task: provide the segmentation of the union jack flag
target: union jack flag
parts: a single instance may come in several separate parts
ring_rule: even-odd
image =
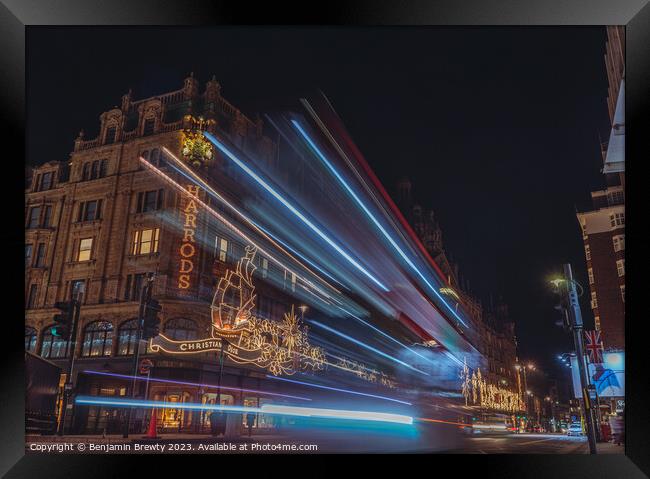
[[[600,331],[596,330],[585,330],[585,347],[587,351],[589,362],[593,364],[598,364],[603,363],[603,355],[604,347],[601,338]]]

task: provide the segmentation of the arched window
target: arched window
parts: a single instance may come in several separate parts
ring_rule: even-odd
[[[160,153],[160,149],[154,148],[151,152],[151,154],[150,163],[156,166],[159,166]]]
[[[36,347],[37,339],[37,332],[35,328],[31,327],[25,327],[25,350],[30,352],[34,352]]]
[[[92,162],[91,173],[91,179],[95,179],[98,178],[99,174],[99,161],[94,161]]]
[[[134,354],[135,350],[137,334],[137,319],[133,319],[125,322],[119,327],[118,334],[118,344],[117,355],[129,355]]]
[[[180,318],[176,318],[166,322],[163,329],[164,335],[173,340],[192,340],[197,339],[197,332],[198,328],[196,322],[192,320]]]
[[[104,321],[96,321],[87,325],[84,332],[81,355],[83,357],[110,356],[112,352],[112,345],[113,327],[111,323]]]
[[[43,338],[41,348],[41,357],[46,358],[53,359],[66,357],[67,340],[52,335],[52,325],[43,332]]]

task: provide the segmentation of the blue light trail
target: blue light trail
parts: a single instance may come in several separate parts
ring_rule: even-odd
[[[285,415],[304,417],[357,420],[394,423],[412,425],[414,421],[412,417],[398,414],[377,412],[301,407],[272,404],[265,404],[260,407],[231,406],[197,403],[174,403],[170,406],[170,402],[132,399],[123,399],[94,396],[78,396],[75,400],[75,404],[90,405],[104,405],[118,407],[167,408],[195,410],[207,410],[228,412]]]
[[[443,298],[434,286],[427,280],[423,274],[415,265],[388,233],[381,224],[352,189],[331,163],[327,159],[318,147],[296,120],[291,119],[291,122],[321,160],[344,187],[361,208],[377,227],[394,248],[407,263],[447,307],[456,318],[466,327],[469,327],[465,322]]]
[[[389,289],[371,274],[353,258],[331,239],[283,197],[279,194],[267,183],[238,158],[223,144],[208,132],[203,132],[204,136],[237,165],[297,217],[306,225],[333,248],[350,263],[383,290],[388,293]]]
[[[313,383],[309,383],[270,375],[265,376],[270,379],[288,382],[300,385],[328,390],[369,397],[390,401],[400,403],[407,405],[412,405],[412,403],[388,397],[355,391],[337,388]]]
[[[379,350],[356,339],[334,329],[319,322],[315,320],[309,320],[309,322],[343,338],[344,338],[354,343],[386,358],[392,361],[400,364],[412,370],[425,375],[429,375],[429,374],[414,367],[390,355]]]

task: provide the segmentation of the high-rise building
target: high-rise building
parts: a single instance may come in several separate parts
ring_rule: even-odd
[[[605,188],[591,193],[593,208],[588,211],[578,213],[577,217],[582,229],[587,267],[591,305],[595,320],[595,329],[600,330],[605,349],[624,349],[625,288],[625,149],[624,68],[625,40],[624,28],[619,26],[609,26],[607,30],[607,38],[605,64],[609,83],[607,103],[612,126],[609,140],[602,145],[603,169]]]

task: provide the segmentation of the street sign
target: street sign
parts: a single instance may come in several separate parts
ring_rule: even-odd
[[[147,374],[151,371],[150,370],[154,365],[152,361],[150,359],[146,358],[140,362],[139,369],[140,374]]]

